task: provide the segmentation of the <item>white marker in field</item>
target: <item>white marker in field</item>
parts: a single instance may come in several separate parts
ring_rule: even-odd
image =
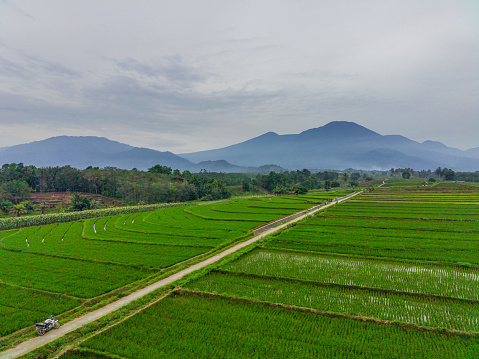
[[[44,237],[42,240],[42,243],[44,243]]]
[[[63,241],[64,239],[65,238],[60,239]]]
[[[134,222],[134,218],[132,221],[132,225]]]
[[[96,230],[95,224],[93,225],[94,233],[97,233]]]
[[[25,239],[28,244],[28,238]]]
[[[106,231],[106,223],[104,226],[104,230]]]

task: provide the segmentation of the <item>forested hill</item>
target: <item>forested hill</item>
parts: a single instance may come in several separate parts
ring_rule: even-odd
[[[234,190],[236,194],[245,193],[279,193],[305,191],[324,187],[326,181],[337,181],[333,185],[339,186],[339,173],[333,172],[327,172],[312,173],[307,170],[277,173],[272,171],[267,174],[247,174],[207,172],[193,173],[186,171],[172,170],[169,166],[157,165],[151,167],[148,171],[130,170],[125,170],[109,167],[100,169],[92,167],[82,170],[75,169],[69,166],[38,168],[34,166],[25,166],[21,164],[9,164],[1,166],[0,173],[0,209],[6,210],[8,206],[29,199],[31,192],[78,192],[96,194],[117,199],[127,204],[173,202],[179,202],[199,199],[208,200],[229,197]],[[360,173],[347,175],[347,179],[359,179]],[[347,181],[343,181],[342,185],[347,187],[351,184]]]

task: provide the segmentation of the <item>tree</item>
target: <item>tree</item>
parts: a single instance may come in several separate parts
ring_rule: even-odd
[[[356,172],[355,172],[353,173],[352,173],[350,177],[351,181],[357,181],[359,180],[361,176],[360,173]]]
[[[48,209],[48,205],[46,203],[42,202],[39,206],[39,208],[41,212],[41,214],[45,214]]]
[[[148,172],[152,173],[163,174],[172,174],[172,168],[167,166],[163,166],[158,164],[148,169]]]
[[[411,175],[412,174],[408,171],[406,170],[402,172],[402,177],[405,179],[409,179]]]
[[[10,213],[14,214],[18,216],[22,215],[27,213],[27,209],[25,207],[23,203],[13,205],[10,209]]]
[[[87,210],[92,208],[92,201],[91,201],[86,197],[82,194],[77,192],[72,195],[71,204],[73,210],[78,211]]]
[[[288,189],[280,185],[279,185],[273,190],[273,194],[277,195],[286,194],[288,191]]]
[[[293,190],[294,193],[300,195],[300,194],[304,194],[308,192],[308,189],[304,186],[303,186],[299,183],[298,183],[294,185]]]
[[[347,182],[349,178],[349,174],[345,172],[346,173],[343,173],[342,177],[344,182]]]
[[[352,181],[351,180],[350,185],[352,188],[356,187],[360,186],[359,185],[358,181]]]
[[[336,181],[332,181],[331,184],[331,188],[340,187],[340,182]]]
[[[29,201],[26,201],[22,202],[22,203],[27,211],[30,212],[34,210],[34,206],[33,202]]]
[[[246,192],[249,192],[251,189],[250,181],[245,179],[244,181],[243,179],[241,186],[242,186],[242,190]]]
[[[7,200],[14,201],[12,202],[17,203],[24,199],[30,197],[31,189],[26,182],[18,180],[13,180],[8,182],[4,183],[0,186],[0,197]]]
[[[331,188],[331,182],[330,180],[326,180],[324,183],[324,187],[326,191],[329,191]]]
[[[443,176],[443,169],[442,171],[441,167],[438,167],[434,172],[439,178]]]
[[[444,168],[442,174],[445,180],[447,181],[451,181],[455,180],[455,171],[454,171],[451,169]]]
[[[4,200],[0,199],[0,209],[3,213],[7,214],[9,211],[9,210],[13,205],[13,203],[12,202],[8,200]]]

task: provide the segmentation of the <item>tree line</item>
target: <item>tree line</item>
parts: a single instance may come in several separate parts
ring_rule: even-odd
[[[14,205],[29,198],[32,192],[57,192],[86,193],[97,194],[117,199],[127,204],[146,204],[189,201],[199,199],[214,199],[227,198],[231,195],[228,191],[224,182],[220,180],[205,180],[195,181],[194,177],[188,182],[181,173],[174,173],[168,174],[151,171],[125,170],[112,167],[100,168],[91,167],[81,170],[68,166],[37,168],[33,166],[25,166],[21,163],[17,164],[4,164],[0,170],[0,206]]]
[[[115,167],[76,169],[70,166],[38,168],[32,165],[26,166],[21,163],[11,163],[2,165],[0,172],[0,207],[17,204],[29,198],[31,192],[61,192],[97,194],[117,199],[127,204],[146,204],[189,201],[198,199],[211,200],[231,197],[230,188],[236,187],[240,192],[247,193],[253,192],[284,193],[304,193],[312,189],[340,187],[342,185],[354,185],[363,176],[359,172],[348,174],[329,171],[313,173],[307,169],[277,173],[272,171],[268,174],[234,173],[219,173],[203,171],[196,173],[174,170],[167,166],[157,165],[150,168],[146,171],[120,169]],[[83,207],[88,207],[85,201]]]
[[[70,166],[38,168],[30,165],[26,166],[21,163],[3,164],[0,170],[0,210],[6,211],[6,207],[12,207],[20,202],[27,200],[32,192],[61,192],[97,194],[117,199],[127,204],[146,204],[189,201],[198,199],[211,200],[229,198],[232,190],[238,193],[272,193],[276,194],[295,193],[304,193],[310,190],[325,188],[327,190],[340,186],[357,187],[360,181],[370,181],[376,178],[383,178],[388,175],[393,176],[428,178],[450,180],[479,181],[479,172],[455,172],[450,169],[438,167],[434,172],[430,170],[416,171],[410,168],[393,168],[389,171],[357,171],[350,169],[343,171],[326,171],[312,172],[307,169],[293,171],[271,172],[267,174],[239,173],[221,173],[202,171],[195,173],[173,169],[167,166],[157,165],[150,168],[146,171],[120,169],[115,167],[76,169]],[[74,197],[72,208],[86,208],[94,206],[94,202],[88,204],[84,198]],[[32,203],[26,202],[25,206],[29,208]]]

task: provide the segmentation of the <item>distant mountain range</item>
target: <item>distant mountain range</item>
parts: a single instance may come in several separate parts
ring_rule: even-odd
[[[439,142],[427,141],[420,143],[398,135],[381,135],[353,122],[337,121],[321,127],[310,129],[299,134],[279,135],[273,132],[269,132],[244,142],[223,148],[179,155],[191,161],[212,160],[222,159],[234,164],[254,166],[264,163],[274,163],[282,167],[293,170],[307,168],[312,170],[327,169],[341,169],[350,168],[370,170],[386,170],[392,168],[434,169],[438,167],[446,167],[461,171],[474,171],[479,170],[479,147],[465,151],[449,147]]]
[[[299,134],[279,135],[271,131],[250,140],[223,148],[179,155],[145,148],[140,148],[98,137],[83,137],[59,136],[40,141],[8,147],[0,148],[0,165],[6,163],[22,163],[39,167],[70,165],[75,168],[98,167],[115,167],[129,169],[135,168],[143,170],[159,164],[182,170],[197,172],[204,169],[210,172],[262,172],[303,169],[317,170],[350,168],[370,170],[386,170],[393,168],[434,169],[438,167],[447,167],[459,171],[479,171],[479,147],[464,151],[449,147],[439,142],[427,141],[420,143],[398,135],[381,135],[355,123],[341,121],[305,131]]]
[[[7,163],[21,163],[38,167],[50,167],[70,165],[75,168],[83,169],[89,166],[98,167],[115,167],[125,169],[136,168],[140,170],[145,170],[158,164],[171,167],[173,169],[188,170],[195,173],[204,170],[210,172],[223,172],[238,173],[242,172],[267,173],[271,171],[285,171],[281,167],[273,165],[264,165],[257,167],[233,165],[224,160],[202,161],[195,163],[169,152],[165,152],[144,148],[135,147],[101,137],[88,136],[84,137],[64,136],[58,136],[35,142],[8,147],[0,148],[0,165]]]

